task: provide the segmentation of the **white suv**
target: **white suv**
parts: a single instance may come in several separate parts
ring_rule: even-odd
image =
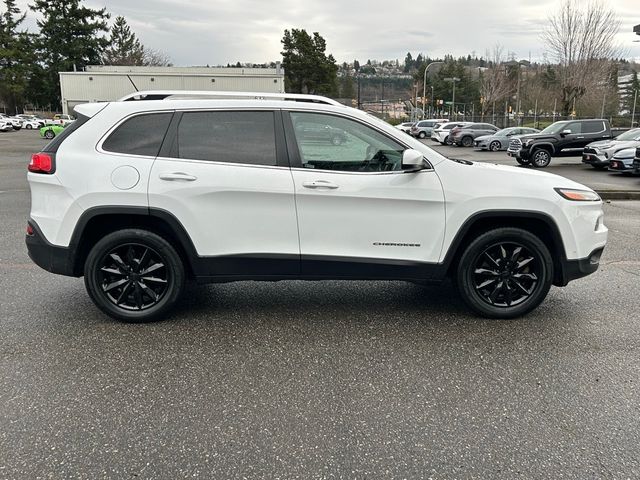
[[[538,306],[553,284],[559,286],[596,271],[607,237],[600,197],[589,188],[555,175],[516,168],[448,159],[375,117],[322,97],[282,94],[234,94],[223,100],[207,94],[155,92],[116,102],[76,106],[77,119],[30,160],[28,177],[32,200],[26,240],[32,261],[51,272],[83,278],[94,303],[111,317],[138,323],[162,318],[181,295],[188,278],[201,283],[245,280],[332,279],[360,280],[389,279],[425,283],[452,277],[467,305],[480,315],[496,318],[518,317]],[[300,124],[344,132],[345,141],[335,144],[306,134]]]

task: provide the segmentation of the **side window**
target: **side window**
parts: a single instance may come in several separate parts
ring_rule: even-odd
[[[602,121],[587,121],[582,123],[582,133],[594,133],[603,131],[605,129],[604,124]]]
[[[562,130],[563,131],[568,130],[573,134],[577,134],[582,133],[582,124],[579,122],[573,122],[575,123],[570,123],[565,126]]]
[[[396,171],[402,169],[402,154],[405,149],[403,146],[373,129],[358,122],[340,117],[322,114],[310,113],[290,112],[291,118],[303,168],[343,171],[369,172]]]
[[[157,156],[161,147],[165,135],[173,114],[171,113],[151,113],[138,115],[130,118],[121,124],[102,144],[102,149],[106,151],[125,154],[149,156]]]
[[[276,150],[274,112],[203,111],[201,112],[185,112],[182,117],[178,129],[174,155],[178,158],[245,164],[276,166]]]

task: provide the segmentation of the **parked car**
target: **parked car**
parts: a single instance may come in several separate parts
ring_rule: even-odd
[[[611,131],[609,121],[605,119],[595,119],[591,120],[581,120],[559,121],[552,124],[537,134],[525,135],[511,140],[507,151],[508,155],[514,158],[519,164],[526,165],[530,164],[537,168],[543,168],[549,165],[551,158],[561,152],[574,151],[582,151],[586,145],[595,141],[611,139]]]
[[[472,123],[457,129],[453,129],[450,135],[450,139],[452,143],[459,146],[470,147],[473,145],[475,138],[481,136],[494,134],[499,130],[496,126],[486,123]]]
[[[37,129],[41,128],[41,124],[38,121],[30,119],[23,119],[23,128],[24,128],[28,130]]]
[[[357,280],[381,279],[438,282],[453,276],[465,303],[477,314],[494,318],[514,318],[528,313],[544,300],[552,284],[559,286],[596,271],[607,240],[601,198],[589,188],[557,175],[447,158],[381,120],[327,98],[307,95],[248,94],[235,100],[198,99],[196,111],[190,98],[76,105],[78,119],[32,157],[27,170],[32,202],[25,243],[32,261],[50,272],[82,277],[90,297],[104,313],[124,321],[139,322],[164,318],[191,282],[224,282],[242,280],[340,279]],[[347,133],[349,141],[337,146],[309,139],[298,124],[311,124]]]
[[[46,125],[66,125],[76,120],[71,115],[65,114],[55,114],[53,118],[46,121]]]
[[[431,136],[434,127],[439,123],[446,121],[442,119],[429,119],[416,122],[412,127],[410,132],[412,136],[423,139]]]
[[[640,147],[637,147],[635,153],[635,157],[632,165],[633,167],[632,173],[636,174],[640,174]]]
[[[52,139],[64,130],[65,127],[62,125],[48,125],[48,126],[40,128],[39,132],[41,137],[48,139]]]
[[[640,146],[640,128],[636,128],[627,131],[610,140],[602,140],[590,143],[584,148],[582,156],[582,162],[590,165],[597,169],[604,169],[608,167],[610,161],[617,152],[630,148],[634,148]]]
[[[38,125],[35,127],[33,127],[33,123],[31,128],[40,128],[45,126],[47,122],[43,119],[35,115],[25,114],[20,114],[15,117],[19,118],[25,122],[25,128],[30,128],[27,126],[27,122],[37,122]]]
[[[8,116],[4,114],[0,114],[0,118],[2,118],[6,121],[10,122],[14,130],[19,130],[22,128],[23,124],[22,120],[16,117]]]
[[[474,139],[474,146],[476,149],[483,150],[498,151],[507,149],[510,140],[517,135],[522,135],[539,133],[539,129],[524,127],[508,127],[500,130],[493,134],[479,136]]]
[[[295,127],[298,136],[306,141],[311,141],[328,142],[336,146],[348,141],[344,131],[330,126],[309,122],[299,122]]]
[[[636,152],[636,148],[626,148],[615,153],[609,163],[608,169],[609,171],[618,172],[626,174],[630,174],[633,173],[634,168],[633,164]]]
[[[0,131],[4,132],[11,131],[13,130],[13,126],[12,124],[8,119],[4,118],[0,118]]]
[[[451,145],[450,132],[455,128],[461,128],[461,127],[469,124],[471,122],[445,122],[436,127],[432,132],[431,139],[436,141],[444,145]]]
[[[405,133],[406,133],[410,134],[411,130],[411,126],[412,128],[414,124],[415,126],[415,122],[406,122],[396,125],[396,129],[397,128]]]

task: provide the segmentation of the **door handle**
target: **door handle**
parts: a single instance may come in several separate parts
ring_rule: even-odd
[[[303,187],[308,188],[314,189],[319,188],[335,189],[339,188],[339,185],[332,183],[328,181],[321,180],[317,180],[315,181],[303,182]]]
[[[181,172],[174,172],[170,173],[161,173],[159,176],[160,180],[173,181],[179,180],[184,181],[195,181],[198,177]]]
[[[582,136],[578,136],[575,138],[579,139],[583,139],[586,137]]]

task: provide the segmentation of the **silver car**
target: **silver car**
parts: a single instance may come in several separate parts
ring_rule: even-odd
[[[416,122],[412,127],[410,132],[412,136],[423,139],[431,136],[433,130],[436,125],[446,120],[442,119],[430,119]]]
[[[616,153],[628,148],[635,148],[640,146],[640,128],[635,128],[621,134],[614,139],[597,141],[589,144],[583,149],[582,162],[590,165],[597,169],[604,169],[608,167],[611,160]]]
[[[524,127],[508,127],[500,130],[494,134],[477,137],[474,141],[474,148],[481,150],[499,151],[507,149],[511,139],[518,135],[522,135],[539,133],[539,129]]]
[[[609,163],[608,170],[614,172],[618,172],[626,174],[632,173],[634,168],[633,165],[634,160],[636,151],[636,148],[626,148],[615,153]]]

